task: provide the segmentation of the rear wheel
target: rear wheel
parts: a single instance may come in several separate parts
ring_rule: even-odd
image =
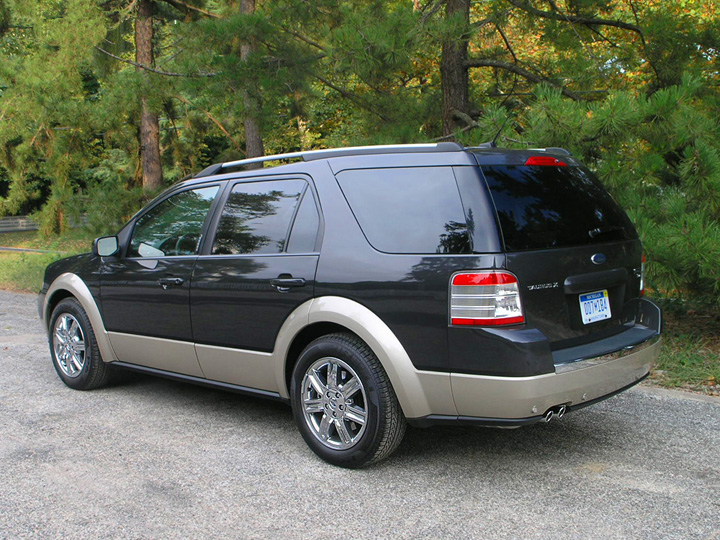
[[[57,305],[51,316],[49,330],[49,342],[53,364],[61,380],[69,387],[80,390],[89,390],[103,386],[110,380],[111,368],[103,362],[99,350],[91,324],[86,313],[78,301],[73,298],[66,298]]]
[[[390,455],[400,443],[405,431],[406,423],[391,384],[377,357],[363,341],[351,334],[340,333],[321,337],[309,344],[302,353],[295,367],[291,383],[291,396],[294,415],[302,436],[313,451],[321,458],[333,464],[350,468],[362,467],[381,460]]]

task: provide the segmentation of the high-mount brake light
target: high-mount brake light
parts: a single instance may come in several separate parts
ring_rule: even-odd
[[[523,324],[525,320],[520,299],[518,280],[512,273],[501,271],[487,271],[483,272],[463,272],[455,274],[451,280],[450,309],[450,321],[452,325],[495,326]]]
[[[554,157],[550,156],[530,156],[526,161],[524,165],[529,166],[556,166],[565,167],[568,165],[566,163]]]
[[[640,282],[640,287],[639,295],[642,296],[645,294],[645,269],[646,257],[644,253],[643,252],[641,265]]]

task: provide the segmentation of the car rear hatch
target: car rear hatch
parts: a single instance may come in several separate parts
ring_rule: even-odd
[[[642,249],[638,236],[630,220],[590,171],[581,166],[568,155],[541,153],[536,156],[526,151],[504,158],[502,164],[493,164],[489,156],[477,157],[496,208],[498,223],[507,257],[506,268],[518,277],[526,323],[542,331],[548,339],[553,350],[576,346],[620,333],[632,322],[633,313],[624,308],[629,300],[639,296]]]

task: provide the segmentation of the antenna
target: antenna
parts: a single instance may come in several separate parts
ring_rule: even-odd
[[[491,147],[497,147],[497,146],[496,142],[510,118],[510,116],[506,116],[506,117],[503,123],[497,132],[492,140],[489,145]]]

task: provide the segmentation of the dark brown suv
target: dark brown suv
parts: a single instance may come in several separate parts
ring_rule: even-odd
[[[400,444],[406,425],[467,424],[486,426],[517,426],[552,419],[620,392],[646,377],[659,352],[660,310],[643,296],[642,247],[633,225],[595,177],[562,149],[512,150],[444,144],[331,149],[217,164],[172,187],[143,209],[115,236],[97,239],[93,252],[49,265],[40,297],[40,313],[47,326],[53,362],[61,379],[71,388],[98,388],[120,367],[290,402],[302,437],[320,457],[340,466],[359,467],[385,458]],[[296,159],[294,163],[252,171],[240,169],[250,162]]]

